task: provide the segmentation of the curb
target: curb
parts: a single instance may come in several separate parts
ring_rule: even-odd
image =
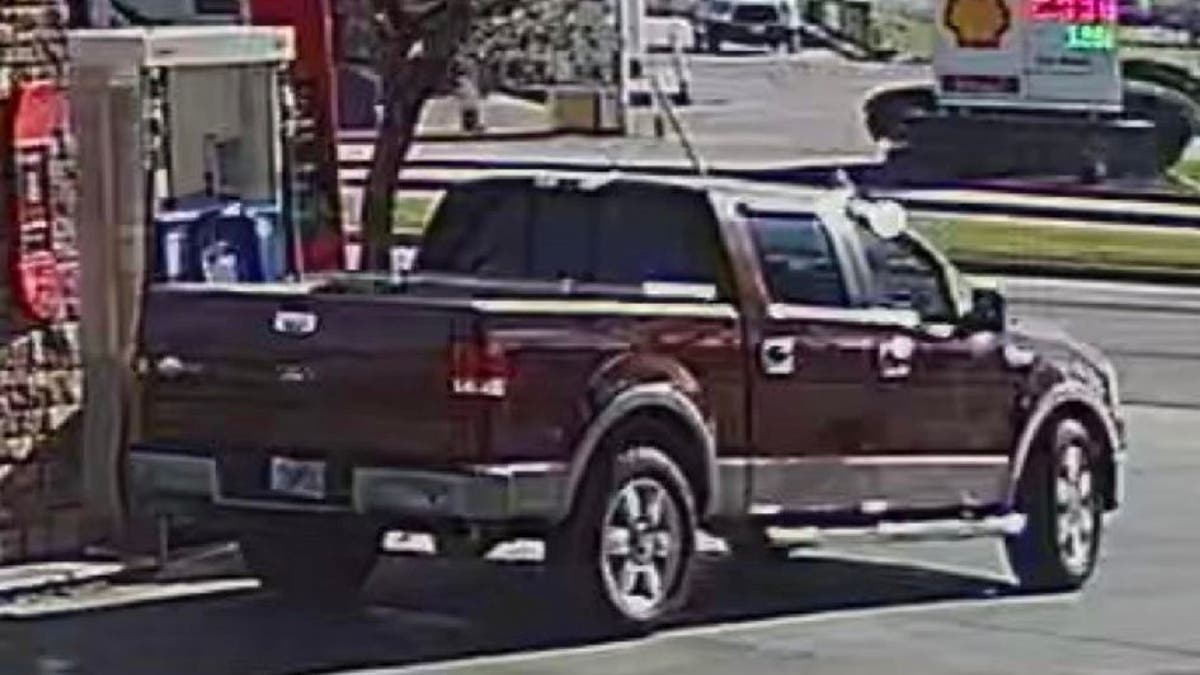
[[[962,272],[970,274],[999,275],[1018,277],[1037,277],[1089,281],[1100,281],[1177,286],[1200,287],[1200,270],[1171,269],[1110,268],[1092,265],[1079,265],[1067,263],[1059,263],[966,259],[951,259]]]
[[[493,142],[545,140],[559,136],[565,133],[553,128],[531,128],[529,129],[520,129],[489,131],[475,133],[460,131],[438,131],[419,134],[415,137],[414,142],[423,143]]]
[[[476,133],[453,130],[428,131],[417,134],[413,141],[419,143],[441,143],[544,140],[563,135],[566,133],[550,127],[486,130]],[[338,142],[373,143],[376,136],[374,131],[348,129],[339,131],[337,135]]]
[[[1098,189],[1080,186],[1009,182],[989,179],[967,180],[893,181],[882,174],[887,167],[887,163],[864,159],[854,162],[748,166],[713,166],[710,172],[713,177],[738,179],[758,182],[822,187],[831,185],[836,170],[846,169],[854,180],[866,189],[909,191],[964,191],[1095,200],[1099,202],[1118,201],[1138,201],[1165,205],[1200,206],[1200,193],[1139,191],[1125,187]],[[505,170],[592,172],[608,172],[615,169],[639,173],[669,176],[692,176],[696,171],[688,165],[657,162],[626,165],[563,159],[532,160],[522,159],[505,160],[456,158],[452,159],[412,159],[404,166],[410,169]],[[361,160],[339,161],[339,169],[362,168],[369,163]],[[563,132],[551,132],[552,135],[577,135]],[[342,135],[346,141],[361,140]]]
[[[0,605],[25,595],[40,594],[74,588],[90,584],[108,582],[129,574],[137,568],[122,563],[76,562],[44,563],[48,567],[78,565],[82,568],[78,571],[48,571],[41,575],[32,577],[27,581],[6,585],[0,589]],[[90,572],[85,566],[96,568]],[[38,565],[34,562],[30,567]]]

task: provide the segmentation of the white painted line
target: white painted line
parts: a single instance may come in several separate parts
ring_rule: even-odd
[[[1142,283],[1134,283],[1026,277],[1003,278],[1003,285],[1009,290],[1034,291],[1044,289],[1066,289],[1085,292],[1109,292],[1119,294],[1157,296],[1172,296],[1200,300],[1200,288]]]
[[[1129,224],[1060,217],[1049,215],[1035,217],[1031,216],[990,213],[982,213],[956,209],[948,201],[945,206],[930,210],[914,207],[908,210],[915,220],[950,221],[958,221],[1019,226],[1031,228],[1060,228],[1066,230],[1087,230],[1103,232],[1137,232],[1145,234],[1172,234],[1180,237],[1195,236],[1200,239],[1200,232],[1192,229],[1175,226],[1163,226],[1141,223]],[[1032,204],[1044,208],[1058,208],[1053,204]],[[1089,206],[1088,211],[1105,213],[1103,209],[1094,209]]]
[[[1043,196],[986,191],[958,190],[891,190],[878,192],[882,196],[900,199],[913,199],[950,204],[1005,205],[1025,207],[1029,206],[1080,209],[1094,212],[1131,213],[1146,215],[1180,215],[1200,217],[1200,205],[1163,204],[1132,200],[1099,200],[1087,197]]]
[[[1010,462],[1007,455],[879,455],[871,456],[845,457],[843,463],[850,466],[915,466],[974,465],[989,466],[1006,465]]]

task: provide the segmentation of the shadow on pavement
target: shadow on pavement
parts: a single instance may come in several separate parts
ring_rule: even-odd
[[[622,636],[590,633],[576,617],[563,616],[553,597],[546,597],[540,565],[454,562],[391,557],[380,565],[366,591],[367,606],[359,609],[321,611],[294,607],[261,591],[0,624],[0,673],[202,674],[327,672],[373,666],[403,666],[472,656],[604,643]],[[986,599],[1011,592],[993,580],[910,567],[801,557],[787,562],[704,561],[693,606],[676,625],[699,626],[785,616],[800,616],[853,608],[879,608],[956,599]]]

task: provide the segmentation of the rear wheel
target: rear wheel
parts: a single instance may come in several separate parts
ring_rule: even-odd
[[[689,596],[694,558],[696,517],[693,493],[682,471],[669,455],[670,437],[656,424],[640,424],[620,434],[609,454],[590,469],[571,516],[548,540],[547,562],[568,600],[580,608],[579,616],[593,617],[636,630],[647,630],[684,604]]]
[[[1017,506],[1028,518],[1024,532],[1005,539],[1005,547],[1009,563],[1023,588],[1038,591],[1058,591],[1079,589],[1093,573],[1098,555],[1103,521],[1097,445],[1085,426],[1076,419],[1067,418],[1058,422],[1050,431],[1047,451],[1031,455],[1021,482]]]
[[[803,41],[799,32],[793,31],[788,33],[784,40],[784,48],[787,53],[792,54],[796,54],[803,50]]]
[[[320,603],[352,600],[358,593],[377,560],[382,532],[380,528],[356,520],[344,519],[278,517],[258,521],[243,528],[238,537],[243,558],[250,572],[261,579],[265,587],[295,599]]]
[[[790,550],[787,546],[782,546],[775,543],[763,527],[747,524],[729,529],[721,533],[729,549],[730,554],[737,559],[752,562],[766,562],[785,561],[789,558]]]

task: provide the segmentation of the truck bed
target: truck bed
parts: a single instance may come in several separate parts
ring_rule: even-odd
[[[287,452],[294,455],[329,454],[360,462],[379,456],[412,464],[461,462],[480,450],[469,435],[480,418],[479,404],[451,398],[446,377],[448,350],[455,337],[471,334],[476,318],[468,295],[434,297],[430,287],[415,293],[366,294],[336,283],[268,289],[244,287],[207,288],[161,287],[151,290],[146,306],[143,356],[150,372],[143,382],[139,443],[222,454]],[[280,317],[314,317],[311,333],[279,331]]]

